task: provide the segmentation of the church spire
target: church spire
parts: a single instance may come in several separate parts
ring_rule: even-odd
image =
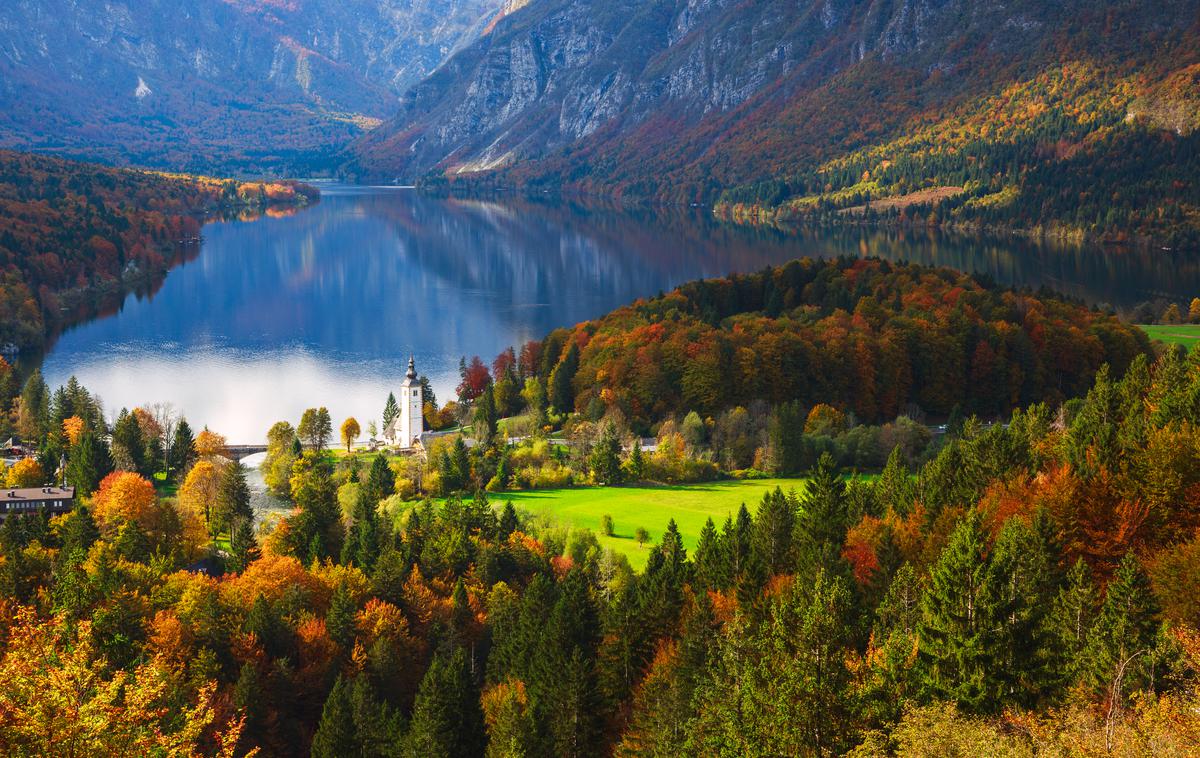
[[[415,369],[414,357],[410,354],[406,376],[408,379],[417,380],[417,375]]]

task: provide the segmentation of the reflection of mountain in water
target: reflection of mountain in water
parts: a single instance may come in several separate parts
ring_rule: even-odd
[[[172,399],[184,405],[196,423],[212,422],[241,441],[253,440],[277,418],[296,418],[305,405],[328,403],[333,413],[374,414],[411,351],[443,395],[454,387],[459,356],[493,356],[504,347],[592,317],[695,278],[755,270],[800,256],[874,255],[980,272],[1003,284],[1054,288],[1084,299],[1124,308],[1163,294],[1183,301],[1200,292],[1200,264],[1166,254],[1059,248],[913,232],[846,229],[789,233],[769,228],[750,229],[722,224],[697,209],[626,210],[521,201],[488,202],[432,199],[404,191],[331,188],[314,208],[288,217],[207,225],[201,255],[174,271],[153,295],[128,298],[117,313],[65,332],[44,361],[52,384],[76,373],[114,406]]]

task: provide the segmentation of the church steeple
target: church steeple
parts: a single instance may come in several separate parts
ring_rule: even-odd
[[[413,380],[417,380],[417,374],[415,368],[414,356],[410,354],[406,376],[407,379]]]
[[[415,441],[419,439],[424,429],[423,416],[423,393],[421,383],[416,370],[414,357],[410,354],[407,370],[405,378],[401,383],[400,393],[400,412],[396,421],[399,434],[399,443],[402,448],[410,448]]]

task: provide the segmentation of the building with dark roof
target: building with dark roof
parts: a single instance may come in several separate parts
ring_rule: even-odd
[[[38,488],[0,489],[0,518],[15,514],[36,513],[45,507],[52,516],[72,511],[75,500],[75,489],[71,487],[42,487]]]

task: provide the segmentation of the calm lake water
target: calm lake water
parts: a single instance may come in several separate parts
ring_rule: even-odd
[[[701,209],[624,211],[571,205],[431,199],[410,190],[324,186],[321,203],[293,215],[207,224],[199,256],[173,271],[154,295],[128,297],[119,312],[64,332],[44,359],[43,372],[53,388],[73,374],[101,396],[110,415],[121,408],[168,400],[197,428],[206,425],[240,444],[260,441],[274,420],[297,420],[306,406],[327,405],[337,424],[351,414],[363,424],[380,417],[386,396],[401,381],[410,352],[443,400],[452,395],[460,356],[482,355],[488,362],[502,349],[697,278],[751,271],[801,256],[870,255],[950,266],[986,275],[1003,284],[1056,289],[1088,301],[1125,309],[1155,296],[1188,299],[1200,292],[1200,262],[1167,253],[1048,248],[1009,240],[997,242],[935,234],[855,229],[788,234],[775,230],[746,230],[715,222]]]

